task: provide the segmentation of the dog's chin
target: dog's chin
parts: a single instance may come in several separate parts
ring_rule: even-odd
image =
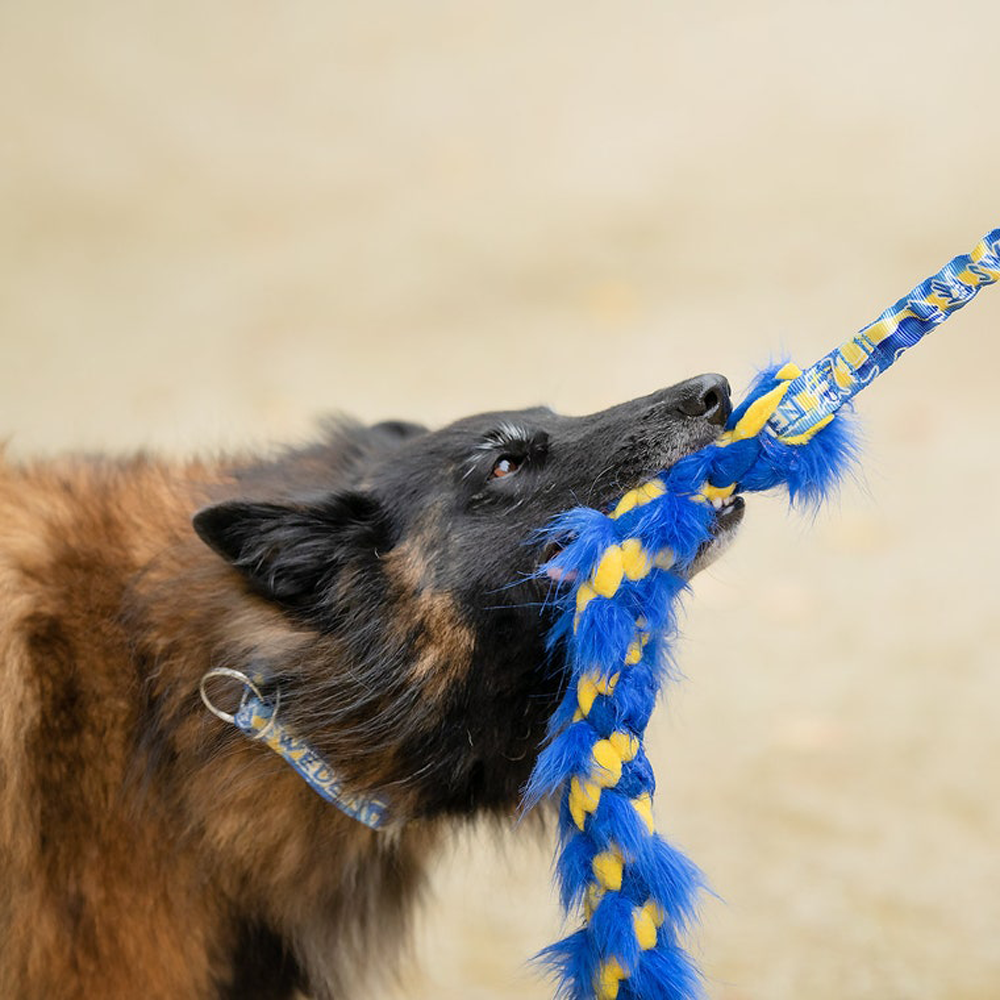
[[[716,561],[728,548],[732,544],[744,515],[745,503],[742,497],[736,496],[724,499],[716,509],[716,514],[711,529],[711,537],[701,545],[694,559],[683,574],[687,580]]]

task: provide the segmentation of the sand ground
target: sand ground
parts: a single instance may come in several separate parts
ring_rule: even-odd
[[[0,1],[0,430],[16,453],[151,445],[173,452],[302,438],[327,410],[439,423],[473,410],[542,402],[584,413],[704,370],[724,371],[738,385],[774,350],[808,363],[1000,221],[1000,128],[994,111],[1000,7],[977,0],[952,8],[925,2],[597,3],[297,2]],[[738,545],[694,587],[679,654],[686,680],[672,688],[651,729],[659,824],[701,864],[715,888],[693,940],[714,1000],[992,1000],[1000,995],[1000,696],[998,564],[1000,293],[989,291],[861,399],[867,443],[864,480],[812,521],[788,517],[778,500],[753,499]],[[540,1000],[550,993],[525,960],[558,933],[545,840],[474,833],[443,861],[418,936],[418,961],[393,997]]]

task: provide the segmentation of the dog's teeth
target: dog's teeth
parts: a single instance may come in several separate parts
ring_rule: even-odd
[[[720,510],[722,506],[723,502],[721,498],[716,497],[712,499],[712,504],[715,510]]]

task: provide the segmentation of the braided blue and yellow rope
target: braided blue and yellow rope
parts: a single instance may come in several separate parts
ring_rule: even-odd
[[[738,493],[784,486],[792,499],[821,500],[850,464],[854,451],[848,423],[836,417],[842,406],[916,342],[1000,276],[1000,228],[989,233],[970,254],[957,257],[857,334],[803,372],[791,363],[760,376],[715,443],[677,463],[659,477],[626,494],[609,515],[584,507],[562,514],[548,529],[554,539],[572,539],[545,568],[578,580],[552,633],[552,643],[565,643],[571,678],[569,692],[552,719],[549,742],[539,757],[525,798],[529,804],[561,791],[559,868],[562,902],[568,913],[582,907],[584,926],[543,953],[558,971],[560,996],[572,1000],[685,1000],[700,995],[700,977],[677,939],[692,912],[701,883],[699,871],[655,831],[652,812],[654,777],[643,748],[643,735],[663,679],[676,600],[685,587],[685,573],[711,535],[715,502]]]

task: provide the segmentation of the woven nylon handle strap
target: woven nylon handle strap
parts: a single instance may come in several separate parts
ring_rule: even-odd
[[[829,421],[837,409],[895,362],[899,356],[956,311],[973,299],[981,287],[1000,280],[1000,227],[985,235],[970,253],[958,256],[881,314],[876,320],[822,358],[793,381],[769,422],[770,429],[786,443],[796,443],[823,421]]]

